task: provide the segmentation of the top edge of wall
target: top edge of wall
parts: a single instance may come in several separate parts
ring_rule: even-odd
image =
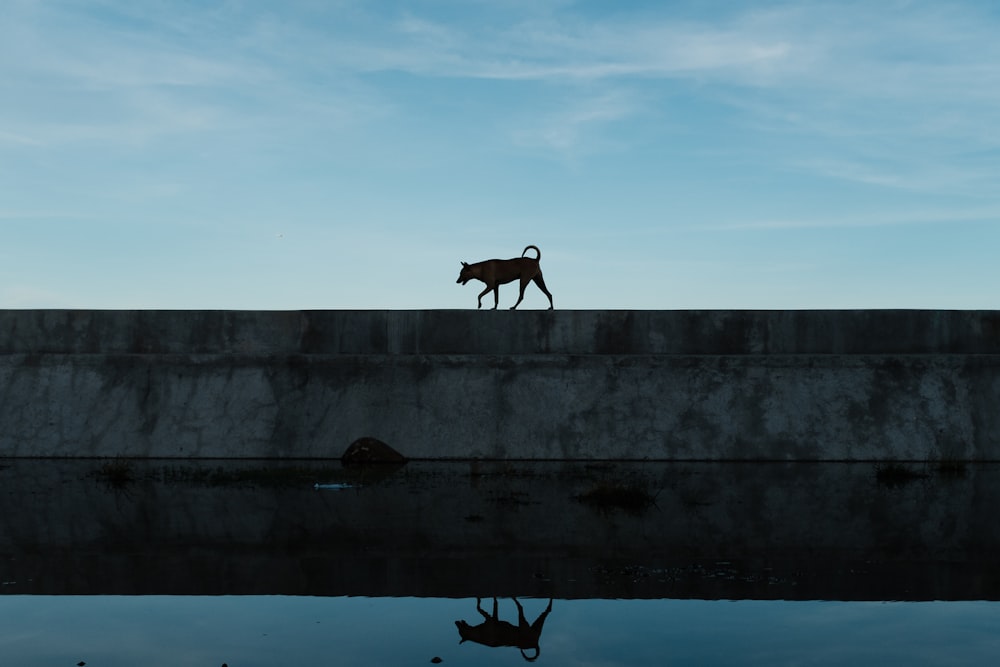
[[[540,310],[497,311],[453,310],[308,310],[286,311],[189,310],[53,310],[0,310],[0,354],[64,353],[69,354],[233,354],[266,355],[311,354],[483,354],[487,355],[540,354],[694,355],[787,354],[1000,354],[1000,311],[936,310]]]

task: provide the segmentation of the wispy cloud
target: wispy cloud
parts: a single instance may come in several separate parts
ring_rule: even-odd
[[[516,26],[502,41],[510,46],[512,52],[522,54],[522,60],[511,64],[487,64],[477,74],[488,77],[585,80],[627,77],[681,77],[693,74],[733,69],[752,71],[784,59],[789,56],[789,45],[782,40],[704,25],[672,22],[668,19],[651,23],[626,21],[615,24],[584,22],[567,25],[556,23]]]
[[[697,229],[704,231],[764,231],[861,228],[935,224],[990,223],[1000,227],[1000,206],[975,209],[962,208],[927,210],[902,210],[891,212],[855,214],[833,217],[820,216],[778,219],[748,220],[728,222],[710,223],[698,226]]]
[[[564,157],[571,157],[579,153],[583,144],[594,145],[595,135],[599,135],[599,128],[606,124],[626,119],[641,110],[641,105],[633,96],[617,91],[609,91],[605,94],[563,102],[560,109],[543,114],[529,125],[513,130],[511,134],[516,145],[526,148],[540,148],[553,151]],[[595,141],[606,147],[608,139],[599,139]]]
[[[666,9],[637,16],[620,13],[613,17],[586,16],[572,7],[548,6],[534,14],[523,6],[497,14],[495,24],[434,17],[427,6],[369,15],[357,7],[278,20],[263,13],[217,9],[128,9],[129,5],[103,3],[104,13],[126,18],[113,24],[77,9],[61,13],[59,3],[31,5],[2,29],[6,79],[52,81],[74,89],[104,91],[123,96],[129,88],[156,89],[196,108],[186,116],[207,117],[206,102],[190,92],[199,89],[245,95],[262,86],[302,91],[304,75],[325,77],[329,81],[383,71],[401,71],[420,76],[586,84],[604,81],[620,86],[636,80],[663,79],[774,90],[778,96],[771,101],[821,126],[825,108],[838,117],[845,111],[863,128],[865,105],[886,100],[909,107],[901,122],[929,128],[940,121],[933,109],[947,109],[964,119],[974,114],[970,104],[995,110],[1000,103],[1000,53],[994,25],[971,10],[950,10],[919,3],[807,3],[800,6],[738,11],[699,20],[674,18]]]
[[[541,19],[516,20],[490,27],[440,22],[409,15],[400,20],[376,26],[374,32],[346,36],[323,48],[339,66],[360,71],[399,70],[425,76],[514,80],[583,81],[629,77],[669,77],[729,69],[751,72],[760,71],[793,55],[786,40],[739,29],[718,28],[708,24],[678,23],[667,18],[656,21],[629,20],[607,21],[578,17],[571,14]]]
[[[39,140],[19,134],[11,132],[0,132],[0,145],[5,143],[9,144],[23,146],[36,146],[42,144]]]
[[[666,12],[600,19],[575,13],[572,8],[534,18],[512,20],[487,27],[409,17],[364,38],[340,40],[330,52],[340,67],[365,71],[398,70],[419,76],[538,82],[545,85],[576,86],[584,93],[572,96],[564,112],[539,119],[536,129],[514,135],[519,145],[547,144],[558,151],[578,142],[583,128],[596,128],[629,115],[621,111],[590,116],[576,111],[608,96],[665,86],[696,85],[699,94],[743,113],[738,122],[783,137],[805,136],[829,143],[804,160],[804,148],[789,157],[791,168],[814,168],[817,174],[890,188],[926,188],[940,182],[951,188],[981,189],[981,174],[948,167],[955,143],[1000,146],[1000,50],[996,17],[972,4],[942,6],[931,2],[877,3],[816,3],[737,11],[700,19],[676,19]]]
[[[460,12],[446,16],[435,3],[374,8],[361,3],[291,4],[288,13],[267,12],[253,3],[177,9],[171,4],[17,2],[0,28],[0,94],[8,101],[0,111],[0,147],[23,150],[79,142],[137,145],[189,136],[213,141],[234,131],[257,136],[283,135],[306,125],[324,131],[392,117],[398,93],[376,75],[399,72],[418,79],[473,80],[486,85],[531,86],[529,94],[515,88],[497,111],[512,120],[498,124],[515,148],[567,156],[614,150],[625,140],[615,130],[639,115],[683,124],[682,109],[688,94],[733,113],[727,120],[736,130],[775,139],[770,161],[826,178],[897,190],[945,189],[956,193],[979,192],[998,170],[989,159],[972,165],[955,155],[972,147],[1000,147],[1000,46],[997,18],[974,3],[798,3],[749,8],[739,5],[721,13],[677,17],[668,6],[592,15],[571,3],[510,3],[491,8],[489,20],[469,20]]]
[[[1000,160],[986,161],[977,161],[954,155],[943,156],[934,151],[928,151],[915,158],[910,151],[902,150],[896,155],[875,154],[866,159],[858,157],[822,158],[801,160],[797,164],[798,168],[820,174],[833,179],[907,192],[918,193],[932,191],[938,194],[974,196],[980,193],[988,193],[1000,170]]]

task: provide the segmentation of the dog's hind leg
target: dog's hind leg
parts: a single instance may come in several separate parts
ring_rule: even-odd
[[[554,309],[553,298],[551,294],[547,289],[544,282],[543,277],[541,271],[538,274],[534,276],[532,280],[541,290],[548,298],[550,302],[550,310]],[[522,287],[522,295],[523,293],[524,287]]]
[[[511,310],[516,309],[517,306],[522,302],[525,290],[527,286],[531,279],[524,276],[520,277],[519,292],[519,296],[516,303],[511,307]]]

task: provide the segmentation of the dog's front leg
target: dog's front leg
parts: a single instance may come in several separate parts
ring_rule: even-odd
[[[481,603],[481,598],[477,598],[477,610],[487,621],[491,620],[489,614],[482,608]]]
[[[481,308],[482,304],[481,303],[481,298],[494,288],[487,284],[487,286],[478,296],[477,309]]]

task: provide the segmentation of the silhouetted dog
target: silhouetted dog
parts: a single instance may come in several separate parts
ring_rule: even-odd
[[[465,285],[470,279],[476,279],[485,283],[486,287],[478,296],[477,308],[481,308],[481,298],[492,290],[494,294],[494,310],[498,307],[499,286],[516,280],[520,280],[520,291],[518,300],[510,309],[514,309],[522,302],[527,284],[533,281],[549,299],[550,309],[554,309],[552,296],[545,285],[540,267],[540,248],[529,244],[524,250],[521,257],[504,260],[492,259],[470,264],[462,262],[462,269],[456,282]],[[529,249],[534,249],[537,253],[536,258],[524,257]]]
[[[544,623],[552,608],[552,600],[550,599],[547,607],[530,626],[525,618],[523,608],[516,598],[512,598],[518,610],[518,626],[499,619],[497,598],[493,598],[492,616],[481,608],[481,598],[477,598],[477,610],[485,620],[482,624],[473,627],[463,620],[455,621],[461,638],[460,642],[471,641],[490,647],[518,647],[526,661],[535,661],[540,654],[539,642]],[[525,652],[533,649],[534,655],[530,656]]]

